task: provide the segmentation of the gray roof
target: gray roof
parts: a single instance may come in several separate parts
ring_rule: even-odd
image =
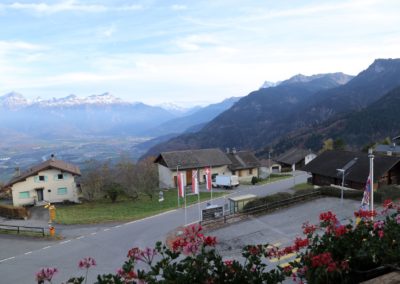
[[[49,169],[58,169],[64,172],[66,172],[71,173],[71,174],[80,176],[81,174],[79,167],[76,166],[65,162],[60,160],[50,159],[40,164],[34,166],[27,170],[20,175],[13,178],[4,186],[7,187],[11,186],[16,183],[22,181],[31,176],[35,176],[36,175],[41,171]]]
[[[226,154],[232,163],[229,167],[232,170],[248,169],[260,167],[261,163],[260,162],[251,151],[238,151],[237,152],[233,152],[229,153]]]
[[[164,165],[170,169],[175,169],[179,165],[180,169],[192,169],[205,167],[209,166],[214,167],[216,166],[231,165],[232,163],[228,158],[224,152],[219,149],[213,148],[215,149],[209,149],[187,150],[179,151],[163,152],[155,159],[155,163],[159,163]]]
[[[398,145],[386,145],[380,144],[382,145],[377,145],[375,148],[375,152],[380,152],[385,153],[389,152],[396,153],[400,153],[400,146]]]
[[[367,153],[343,151],[325,151],[306,165],[302,170],[323,176],[340,178],[341,176],[336,169],[342,169],[347,164],[356,158],[357,160],[347,171],[346,180],[354,181],[356,182],[365,183],[369,174],[369,159]],[[400,162],[400,157],[386,156],[375,155],[374,160],[374,180],[382,176]]]
[[[277,162],[290,165],[296,164],[306,157],[309,153],[310,154],[314,153],[309,150],[301,149],[296,149],[294,148],[282,154],[278,157],[276,159]]]

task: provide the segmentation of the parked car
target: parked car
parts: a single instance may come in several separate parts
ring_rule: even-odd
[[[215,180],[213,180],[212,185],[215,188],[221,188],[219,187],[227,188],[231,188],[239,186],[239,181],[238,176],[234,175],[217,175],[215,178]]]

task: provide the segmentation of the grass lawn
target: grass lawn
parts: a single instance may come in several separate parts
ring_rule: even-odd
[[[292,189],[296,191],[301,190],[313,189],[313,185],[311,185],[307,183],[303,183],[295,185]]]
[[[263,179],[259,181],[256,185],[260,185],[269,183],[274,182],[280,180],[287,179],[292,177],[292,175],[288,174],[271,174],[269,178]],[[251,184],[250,182],[249,184]]]
[[[134,201],[126,197],[118,198],[116,202],[112,203],[109,199],[105,199],[91,202],[86,202],[81,204],[65,205],[58,205],[56,213],[56,222],[62,224],[83,224],[116,221],[120,221],[135,220],[154,215],[166,211],[177,208],[177,190],[175,189],[164,190],[164,201],[160,202],[158,200],[158,194],[155,194],[152,201],[148,196],[141,195],[139,199]],[[197,203],[197,195],[187,196],[187,205],[193,204]],[[200,201],[210,200],[210,192],[200,192]],[[231,192],[213,192],[213,199],[224,195]],[[181,206],[182,208],[185,200],[181,197]]]

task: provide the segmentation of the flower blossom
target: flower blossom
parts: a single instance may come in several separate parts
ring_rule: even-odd
[[[78,265],[80,269],[88,269],[93,266],[96,266],[96,262],[94,258],[90,257],[86,257],[88,258],[83,258],[83,259],[79,261]]]
[[[193,255],[197,253],[201,247],[211,246],[215,246],[217,242],[216,237],[205,236],[201,233],[202,229],[201,225],[196,224],[185,228],[183,235],[177,238],[173,241],[172,246],[173,251],[182,251],[186,255]]]
[[[43,268],[37,272],[35,276],[36,276],[36,281],[39,283],[46,281],[52,282],[51,281],[54,275],[58,272],[57,268]]]

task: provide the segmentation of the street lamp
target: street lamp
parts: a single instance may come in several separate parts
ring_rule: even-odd
[[[358,158],[356,157],[349,162],[340,169],[336,169],[342,176],[341,193],[341,203],[343,203],[343,199],[344,181],[345,175],[349,174],[348,173],[348,170],[357,162]]]
[[[341,205],[343,202],[343,192],[344,184],[345,170],[343,169],[336,169],[340,174],[341,172],[342,177],[341,190]]]

